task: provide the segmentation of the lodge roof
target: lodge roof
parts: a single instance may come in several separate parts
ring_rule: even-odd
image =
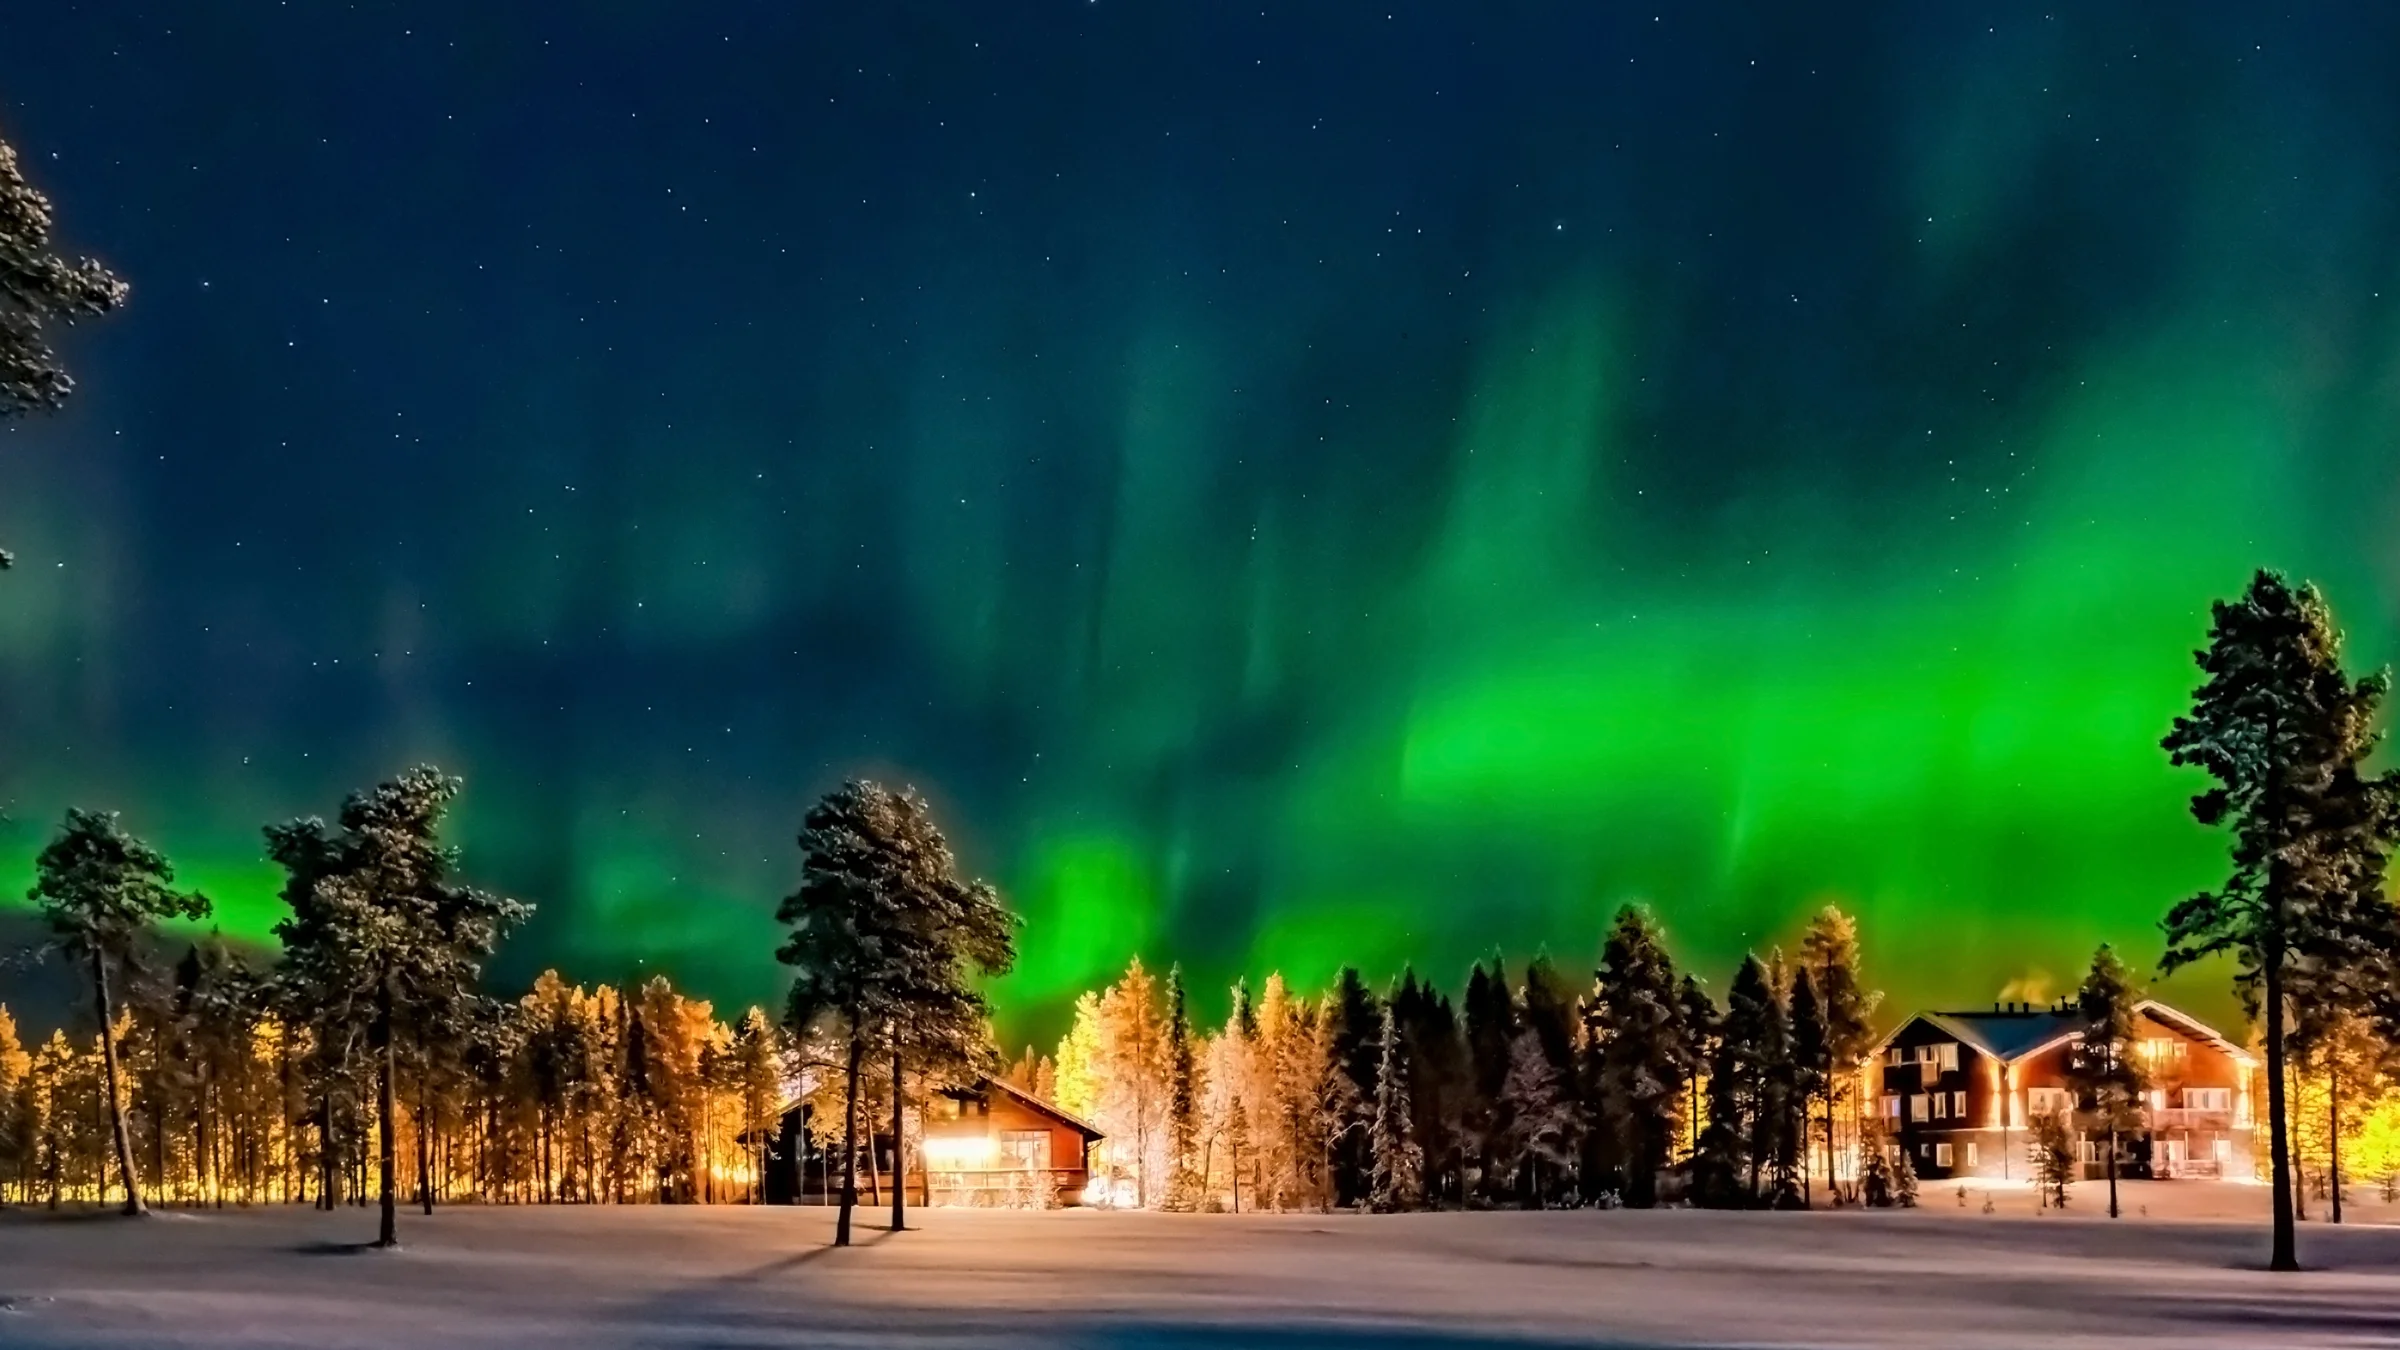
[[[1941,1030],[1983,1054],[2002,1063],[2014,1063],[2077,1036],[2082,1026],[2079,1014],[2069,1005],[2008,1004],[1997,1004],[1990,1010],[1921,1012],[1900,1022],[1875,1048],[1879,1051],[1910,1024],[1921,1021]],[[2251,1062],[2250,1052],[2198,1019],[2156,999],[2143,999],[2134,1010],[2202,1040],[2241,1063]]]

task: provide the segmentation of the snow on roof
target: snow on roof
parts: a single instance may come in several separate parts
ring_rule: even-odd
[[[1988,1011],[1921,1012],[1900,1022],[1876,1044],[1878,1052],[1908,1026],[1919,1020],[1932,1025],[1981,1053],[2003,1063],[2014,1063],[2075,1037],[2081,1029],[2081,1019],[2073,1009],[2011,1008]],[[2155,999],[2141,1000],[2134,1009],[2203,1040],[2244,1065],[2253,1062],[2248,1051],[2198,1019]]]
[[[986,1079],[987,1087],[1005,1092],[1037,1110],[1054,1117],[1079,1130],[1093,1140],[1105,1138],[1105,1134],[1094,1126],[1055,1104],[1013,1084],[1002,1078]]]

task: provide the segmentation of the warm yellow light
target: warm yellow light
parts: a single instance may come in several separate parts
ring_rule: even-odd
[[[989,1136],[970,1136],[940,1137],[928,1137],[923,1144],[923,1153],[928,1166],[954,1170],[964,1169],[988,1163],[995,1157],[996,1145]]]

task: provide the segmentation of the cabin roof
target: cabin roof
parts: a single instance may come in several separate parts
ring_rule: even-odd
[[[1089,1123],[1058,1106],[1001,1078],[990,1078],[985,1081],[985,1087],[1005,1093],[1038,1112],[1052,1117],[1082,1133],[1088,1141],[1096,1141],[1105,1137],[1104,1133]]]
[[[1924,1021],[2000,1063],[2015,1063],[2077,1036],[2082,1024],[2078,1013],[2053,1007],[1945,1012],[1925,1011],[1903,1020],[1875,1046],[1878,1053],[1912,1023]],[[2247,1050],[2191,1015],[2155,999],[2143,999],[2133,1009],[2203,1040],[2242,1064],[2253,1062]]]

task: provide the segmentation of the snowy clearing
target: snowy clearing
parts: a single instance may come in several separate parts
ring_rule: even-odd
[[[2263,1194],[2254,1186],[2127,1185],[2128,1219],[2110,1223],[2098,1185],[2079,1186],[2072,1217],[2034,1216],[2027,1192],[1997,1192],[1993,1215],[1934,1190],[1919,1211],[1764,1215],[1683,1211],[1251,1216],[941,1211],[920,1214],[921,1231],[888,1235],[870,1210],[858,1249],[830,1250],[831,1213],[809,1208],[458,1209],[402,1221],[405,1252],[373,1254],[349,1245],[373,1233],[370,1211],[164,1214],[142,1224],[95,1216],[0,1216],[0,1346],[582,1347],[911,1346],[1107,1347],[1384,1346],[1463,1350],[1522,1344],[1877,1347],[2296,1346],[2389,1344],[2400,1335],[2400,1226],[2304,1226],[2301,1276],[2264,1274]]]

